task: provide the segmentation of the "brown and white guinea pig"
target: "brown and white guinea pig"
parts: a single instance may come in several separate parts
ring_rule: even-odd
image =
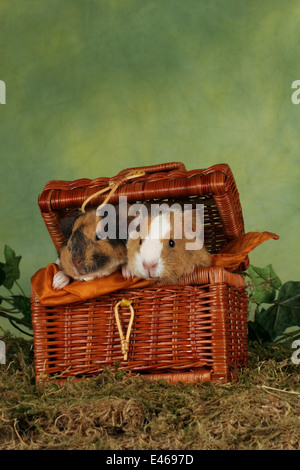
[[[116,236],[113,238],[102,238],[101,233],[105,230],[101,225],[103,219],[96,214],[96,210],[92,210],[84,214],[74,217],[70,217],[62,220],[60,226],[62,232],[66,239],[58,254],[59,257],[56,263],[59,265],[60,271],[54,276],[52,286],[55,289],[62,289],[72,280],[86,281],[101,277],[107,276],[116,271],[127,261],[127,251],[126,246],[127,238],[118,238],[118,227],[116,227]]]
[[[125,278],[136,276],[146,279],[157,279],[167,283],[175,283],[180,277],[192,273],[196,267],[208,267],[211,263],[211,256],[208,252],[203,244],[203,226],[199,224],[199,218],[196,219],[196,211],[191,209],[187,211],[177,210],[155,215],[147,216],[142,219],[138,236],[136,231],[129,231],[129,236],[127,244],[127,251],[128,263],[122,267],[122,273]]]

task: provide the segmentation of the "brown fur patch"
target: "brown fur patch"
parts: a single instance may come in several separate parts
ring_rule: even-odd
[[[117,270],[122,264],[126,262],[127,257],[126,246],[122,243],[111,243],[108,239],[96,240],[96,230],[100,220],[95,211],[91,211],[79,217],[75,222],[71,235],[67,242],[60,250],[60,257],[61,267],[64,272],[71,277],[77,279],[83,278],[86,276],[100,277],[108,275]]]

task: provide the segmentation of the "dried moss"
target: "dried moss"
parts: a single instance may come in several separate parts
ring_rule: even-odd
[[[291,358],[292,350],[287,346],[271,344],[264,347],[254,343],[249,346],[249,366],[240,377],[239,381],[228,384],[205,383],[194,385],[173,385],[163,382],[155,383],[147,382],[141,377],[120,371],[107,371],[97,377],[79,382],[68,380],[63,387],[53,383],[35,384],[32,343],[6,335],[7,363],[0,366],[0,449],[87,449],[126,450],[153,449],[157,450],[232,449],[299,449],[300,421],[300,407],[299,366],[292,364]]]

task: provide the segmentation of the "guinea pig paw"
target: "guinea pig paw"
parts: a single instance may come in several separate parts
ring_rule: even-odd
[[[70,277],[67,275],[62,271],[58,271],[53,278],[52,287],[56,290],[61,289],[67,285],[70,281]]]
[[[132,273],[127,264],[123,265],[122,266],[122,274],[125,279],[130,279],[134,277],[133,273]]]
[[[87,282],[85,281],[90,281],[95,279],[95,276],[93,275],[85,275],[87,276],[83,276],[79,279],[82,281]]]

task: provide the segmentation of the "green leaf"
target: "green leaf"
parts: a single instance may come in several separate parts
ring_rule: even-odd
[[[23,314],[23,318],[30,323],[31,323],[31,307],[30,300],[29,298],[22,295],[16,295],[12,296],[13,305],[19,312]]]
[[[3,285],[5,278],[6,276],[5,271],[0,265],[0,286]]]
[[[248,321],[247,326],[248,324],[248,336],[249,340],[256,341],[257,341],[261,344],[264,342],[269,341],[267,342],[271,341],[271,338],[269,334],[264,328],[261,324],[256,321]]]
[[[6,263],[0,263],[0,267],[5,273],[5,278],[2,285],[8,289],[11,289],[14,283],[20,276],[19,264],[22,257],[20,256],[16,256],[15,253],[9,246],[5,245],[4,252]]]
[[[267,309],[260,312],[257,312],[256,317],[257,322],[270,334],[272,340],[284,333],[287,328],[296,326],[300,326],[300,282],[289,281],[283,284],[279,291],[277,301]]]
[[[253,300],[259,303],[269,303],[274,301],[276,296],[276,290],[282,285],[281,281],[273,269],[272,265],[269,265],[264,268],[260,268],[253,265],[250,265],[247,271],[248,274],[251,278],[255,288],[253,296]]]
[[[278,302],[287,307],[295,307],[296,309],[300,309],[300,282],[289,281],[282,285],[282,286],[280,290],[279,291],[278,298]]]

